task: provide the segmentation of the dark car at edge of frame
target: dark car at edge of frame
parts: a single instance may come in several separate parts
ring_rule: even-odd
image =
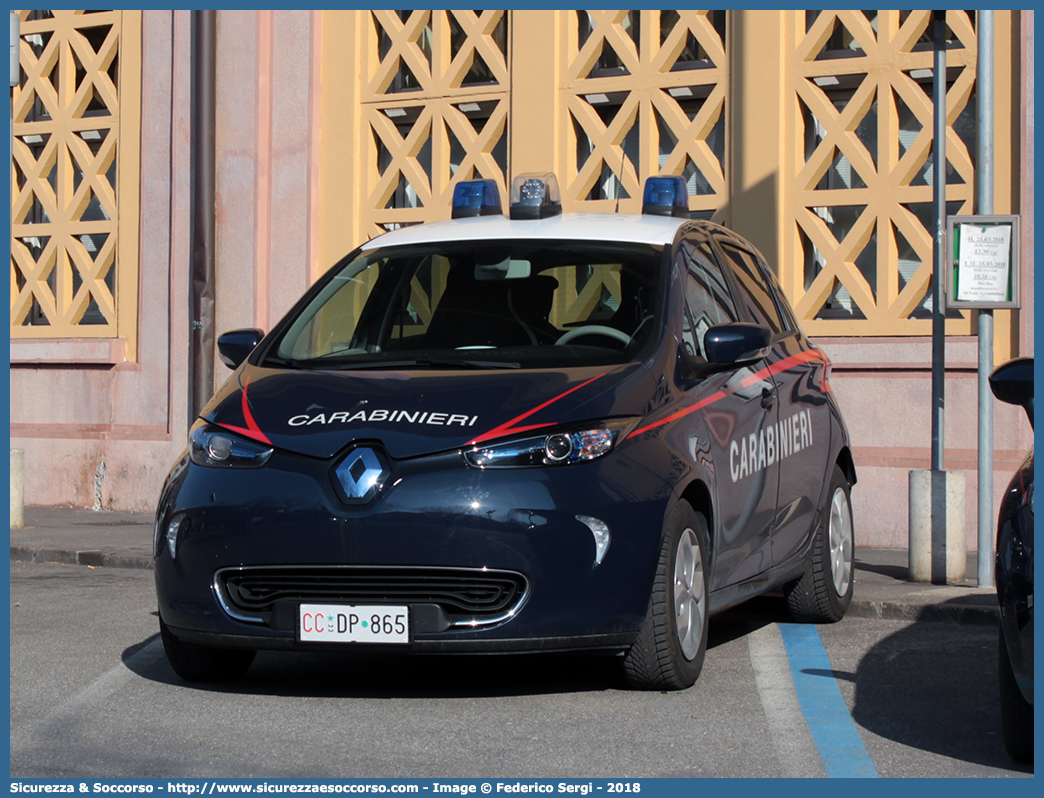
[[[997,595],[1001,613],[1001,628],[998,644],[998,664],[1003,738],[1007,752],[1019,763],[1033,762],[1033,698],[1034,664],[1033,647],[1034,509],[1033,448],[1013,476],[1001,502],[998,521],[995,570]],[[1032,428],[1034,419],[1034,358],[1023,357],[1007,362],[996,369],[990,377],[991,388],[998,400],[1025,408]]]

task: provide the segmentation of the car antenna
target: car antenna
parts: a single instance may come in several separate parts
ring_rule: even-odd
[[[626,156],[623,142],[621,142],[621,167],[617,177],[615,194],[616,192],[616,206],[615,213],[620,213],[620,195],[622,184],[622,179]]]

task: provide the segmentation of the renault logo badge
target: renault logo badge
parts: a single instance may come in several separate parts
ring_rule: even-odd
[[[387,471],[380,457],[373,449],[362,447],[352,450],[336,468],[335,475],[348,501],[352,503],[362,503],[370,500],[380,490],[387,475]]]

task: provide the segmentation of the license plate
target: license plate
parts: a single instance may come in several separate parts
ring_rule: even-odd
[[[363,605],[321,605],[301,604],[299,611],[299,639],[304,642],[359,643],[409,643],[409,612],[407,606]]]

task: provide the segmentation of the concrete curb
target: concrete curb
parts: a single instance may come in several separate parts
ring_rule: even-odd
[[[944,604],[914,604],[900,601],[864,600],[854,598],[847,613],[848,617],[919,622],[945,622],[963,625],[978,625],[999,626],[1000,616],[999,607],[975,606],[956,606]]]
[[[31,547],[23,546],[10,546],[10,558],[12,562],[54,563],[87,566],[153,570],[153,565],[151,558],[93,550],[75,550]]]

